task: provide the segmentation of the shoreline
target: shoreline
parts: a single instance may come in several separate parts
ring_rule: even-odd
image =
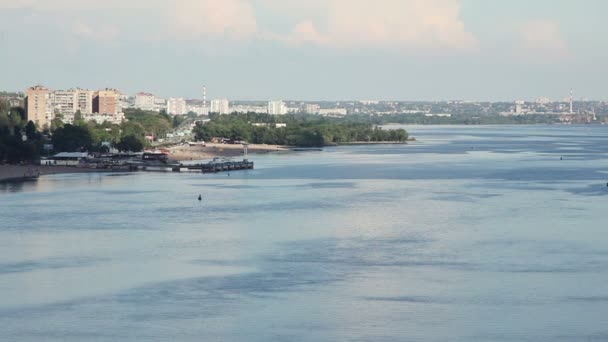
[[[194,160],[203,160],[217,158],[225,158],[244,157],[244,147],[240,144],[224,144],[208,143],[203,146],[176,146],[168,148],[170,158],[179,162]],[[248,154],[263,154],[281,152],[286,152],[290,151],[292,147],[287,146],[258,144],[250,144],[248,147]]]
[[[58,166],[54,165],[50,166],[30,164],[31,165],[0,165],[0,183],[15,181],[22,181],[30,179],[35,179],[40,176],[58,174],[65,174],[115,172],[111,170],[105,169],[86,168],[71,166]],[[244,157],[244,149],[242,145],[216,144],[210,143],[203,146],[176,146],[169,148],[169,157],[178,162],[184,162],[193,160],[197,161],[218,158],[229,158]],[[292,146],[254,144],[248,145],[248,154],[253,155],[276,153],[295,152],[299,150],[316,150],[331,147],[362,145],[397,144],[399,145],[407,144],[409,140],[404,142],[353,142],[326,146],[315,148],[300,148]]]
[[[103,172],[109,172],[106,170],[100,169],[82,168],[66,166],[53,166],[31,165],[0,165],[0,183],[15,181],[21,181],[31,179],[35,179],[40,176],[58,174],[90,173]]]

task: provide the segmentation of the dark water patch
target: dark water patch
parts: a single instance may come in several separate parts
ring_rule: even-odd
[[[99,194],[110,195],[142,195],[160,193],[165,193],[169,191],[155,190],[127,190],[113,189],[109,189],[107,190],[91,190],[87,191],[87,192]]]
[[[474,203],[481,199],[486,199],[503,196],[500,194],[494,194],[490,193],[484,194],[464,193],[450,192],[434,192],[435,196],[431,197],[431,199],[441,201],[465,202]]]
[[[602,182],[603,183],[598,182],[597,184],[592,184],[585,187],[572,188],[568,188],[564,190],[572,194],[586,196],[608,196],[608,183]],[[605,176],[605,178],[608,182],[608,176]]]
[[[449,301],[441,299],[431,297],[419,296],[400,296],[396,297],[363,297],[363,299],[369,301],[392,302],[406,303],[417,304],[448,304]]]
[[[190,186],[197,187],[207,188],[220,189],[235,189],[239,190],[246,189],[257,189],[262,187],[260,186],[251,185],[243,184],[190,184]]]
[[[397,238],[391,239],[365,240],[361,239],[343,240],[330,239],[288,243],[283,245],[281,249],[290,252],[277,255],[268,256],[268,260],[274,263],[282,263],[312,265],[322,265],[327,268],[339,270],[352,269],[350,270],[372,267],[431,267],[462,270],[477,270],[480,266],[467,262],[458,260],[454,255],[435,253],[428,253],[428,249],[433,240],[413,238]]]
[[[567,297],[566,300],[571,301],[579,302],[598,303],[608,303],[608,296],[582,296],[578,297]]]
[[[0,274],[21,273],[43,270],[51,270],[67,268],[91,266],[102,262],[105,260],[90,258],[56,258],[54,259],[45,259],[41,260],[25,261],[14,263],[0,263]]]
[[[224,213],[228,214],[249,213],[259,213],[291,211],[328,210],[339,208],[343,208],[344,204],[338,203],[334,201],[327,200],[305,201],[306,200],[296,201],[275,202],[267,203],[248,203],[244,204],[240,201],[235,201],[234,205],[219,205],[215,204],[211,201],[207,202],[203,198],[203,203],[198,207],[161,207],[154,209],[161,214],[165,213],[173,215],[180,212],[185,213],[192,213],[194,209],[203,214],[208,213],[219,214]]]
[[[111,173],[113,174],[109,174],[105,175],[108,177],[124,177],[133,176],[136,174],[134,173]]]
[[[298,185],[295,187],[302,188],[325,189],[350,189],[354,188],[358,185],[357,184],[353,182],[327,182],[323,183],[310,183]]]
[[[604,342],[608,341],[608,332],[597,332],[599,333],[594,333],[575,335],[563,335],[552,337],[551,341],[577,342]]]
[[[4,180],[0,181],[0,192],[13,193],[21,192],[25,189],[31,188],[35,188],[38,179],[27,178],[25,179],[12,179]]]

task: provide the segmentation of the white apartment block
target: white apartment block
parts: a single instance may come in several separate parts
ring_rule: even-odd
[[[229,114],[230,112],[230,104],[229,100],[225,99],[216,99],[211,101],[210,108],[210,113]]]
[[[287,107],[284,102],[279,100],[280,101],[270,101],[268,104],[268,108],[267,110],[268,114],[275,115],[282,115],[287,114],[288,110]]]
[[[141,92],[135,95],[135,103],[134,107],[143,110],[148,110],[152,111],[156,109],[155,97],[153,94]]]
[[[346,116],[347,114],[347,110],[344,108],[331,108],[329,109],[321,109],[319,110],[319,114],[325,116]]]
[[[92,91],[81,89],[70,89],[68,90],[58,90],[50,92],[50,105],[54,114],[61,114],[65,116],[73,116],[78,110],[82,113],[93,113],[93,96],[94,92]]]
[[[167,109],[167,102],[165,99],[161,98],[155,98],[154,105],[154,110],[159,112],[164,110],[165,112]]]
[[[316,104],[306,104],[305,107],[305,112],[309,114],[319,114],[320,110],[320,105]]]
[[[259,106],[241,105],[237,105],[231,107],[230,111],[234,113],[234,112],[239,113],[267,113],[267,109],[268,110],[266,106]]]
[[[83,120],[86,121],[94,121],[98,124],[102,124],[105,122],[109,122],[109,123],[118,125],[122,123],[125,119],[125,117],[124,113],[120,112],[121,113],[113,114],[101,114],[97,113],[83,114]]]
[[[186,102],[183,98],[169,98],[167,101],[167,113],[170,115],[184,115],[188,113],[187,109]]]

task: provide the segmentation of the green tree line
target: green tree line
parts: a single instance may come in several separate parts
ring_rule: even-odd
[[[317,147],[354,142],[402,142],[407,140],[408,134],[404,129],[392,130],[385,130],[370,123],[360,122],[352,122],[342,119],[331,118],[302,114],[274,116],[273,115],[252,113],[242,114],[233,113],[229,115],[211,115],[211,121],[204,124],[199,124],[195,129],[197,139],[208,141],[214,138],[223,138],[248,141],[248,143],[286,145],[304,147]],[[286,124],[286,127],[275,127],[278,123]]]
[[[119,125],[106,122],[99,124],[91,121],[85,122],[79,112],[75,114],[74,124],[64,124],[59,113],[47,129],[41,130],[32,122],[27,120],[25,110],[20,107],[10,108],[7,101],[0,101],[0,162],[18,163],[36,160],[44,153],[43,146],[50,143],[53,147],[53,152],[102,151],[106,148],[104,143],[109,143],[114,147],[122,151],[130,151],[137,152],[143,150],[148,143],[145,137],[149,135],[157,137],[162,137],[173,128],[181,124],[187,117],[172,117],[163,112],[144,111],[137,109],[126,109],[125,113],[127,120]]]

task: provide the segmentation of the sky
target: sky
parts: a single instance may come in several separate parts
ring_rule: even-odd
[[[145,91],[164,97],[201,98],[203,84],[207,86],[209,98],[228,98],[234,100],[442,100],[508,101],[544,97],[561,100],[573,89],[577,98],[607,100],[608,21],[603,20],[608,10],[608,1],[599,0],[105,0],[0,0],[0,90],[22,91],[29,86],[41,84],[53,89],[80,87],[92,89],[112,87],[129,94]]]

